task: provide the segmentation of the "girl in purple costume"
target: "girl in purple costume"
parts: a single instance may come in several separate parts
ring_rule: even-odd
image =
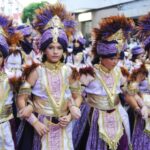
[[[80,86],[78,80],[72,77],[72,72],[71,68],[60,62],[63,56],[63,52],[67,50],[68,40],[65,30],[70,27],[69,23],[75,23],[71,15],[65,10],[62,4],[58,3],[54,5],[46,5],[46,7],[42,8],[37,11],[36,18],[34,22],[34,27],[40,31],[42,35],[40,42],[40,49],[43,53],[43,63],[31,72],[27,80],[22,86],[20,90],[17,102],[20,109],[18,113],[21,118],[25,118],[34,128],[35,132],[33,144],[33,150],[59,150],[63,149],[68,150],[73,150],[72,137],[72,123],[71,121],[72,117],[76,119],[80,117],[80,112],[79,107],[82,99],[80,95]],[[32,93],[33,98],[29,105],[26,105],[27,97]],[[74,24],[70,26],[74,28]]]
[[[149,114],[150,104],[149,100],[150,94],[150,62],[149,64],[150,56],[150,33],[149,35],[150,27],[150,13],[146,15],[139,18],[139,21],[137,29],[138,33],[138,38],[142,41],[144,48],[147,53],[147,58],[145,62],[146,69],[148,70],[148,77],[140,83],[138,88],[139,88],[141,94],[143,99],[144,105],[148,107],[148,117],[146,120],[146,122],[141,116],[137,116],[136,118],[136,121],[133,135],[132,140],[133,149],[138,150],[146,150],[150,149],[150,147],[149,126],[148,127],[150,112]]]
[[[90,113],[91,115],[90,129],[86,147],[87,150],[105,150],[109,149],[114,150],[125,150],[129,149],[130,139],[130,130],[128,116],[126,112],[120,103],[120,98],[119,100],[118,94],[122,92],[120,87],[124,84],[124,80],[121,73],[120,68],[116,67],[118,60],[120,52],[124,46],[125,41],[127,34],[130,30],[132,26],[132,20],[128,19],[123,16],[112,16],[114,17],[105,18],[100,25],[100,28],[94,29],[95,38],[95,42],[93,46],[93,50],[98,64],[94,66],[93,73],[90,72],[88,67],[79,69],[81,76],[80,80],[85,87],[86,99],[87,104],[92,108],[93,108],[93,112]],[[130,97],[127,98],[130,99]]]
[[[12,21],[10,18],[3,15],[0,15],[0,31],[1,29],[0,36],[0,149],[3,150],[14,150],[16,149],[15,134],[15,123],[13,111],[13,103],[14,105],[13,96],[13,90],[14,90],[12,82],[14,81],[12,80],[14,76],[6,71],[5,64],[6,57],[9,55],[9,47],[7,42],[8,38],[7,34],[8,32],[8,28],[12,26]]]

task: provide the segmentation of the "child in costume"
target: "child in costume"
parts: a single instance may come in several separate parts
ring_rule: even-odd
[[[9,18],[3,15],[0,15],[0,56],[0,150],[14,150],[16,149],[15,138],[15,125],[13,111],[13,86],[11,83],[13,82],[12,78],[13,76],[6,71],[4,66],[6,57],[9,55],[9,47],[7,42],[8,32],[8,28],[12,26],[12,20]]]
[[[72,70],[67,66],[61,62],[63,55],[67,48],[68,42],[68,38],[66,32],[69,27],[70,30],[70,24],[74,24],[74,20],[71,14],[67,12],[62,4],[58,3],[54,5],[46,5],[46,7],[37,10],[35,19],[34,23],[34,27],[41,33],[40,45],[40,49],[43,53],[43,63],[31,72],[28,77],[26,82],[22,86],[20,90],[17,102],[18,104],[18,108],[20,109],[19,114],[21,118],[25,118],[34,128],[35,132],[33,144],[33,150],[59,150],[61,149],[70,150],[74,149],[72,142],[72,125],[71,118],[80,118],[80,112],[79,107],[82,100],[80,93],[80,85],[78,81],[74,78],[72,78]],[[32,98],[30,104],[26,105],[28,97],[32,92]]]
[[[147,76],[145,79],[146,80],[141,81],[138,88],[139,88],[139,92],[140,92],[142,97],[141,97],[144,107],[145,105],[148,109],[148,118],[144,119],[140,116],[137,116],[136,119],[133,135],[132,140],[133,149],[140,150],[145,150],[150,149],[150,140],[149,133],[150,129],[149,126],[150,118],[149,120],[150,100],[150,71],[149,66],[150,66],[148,62],[149,56],[149,54],[146,56],[148,56],[145,62],[145,66],[147,71],[148,71]],[[141,41],[144,47],[145,51],[146,51],[149,53],[150,37],[150,13],[146,15],[139,18],[138,23],[137,32],[137,36]],[[134,108],[138,108],[139,107],[135,104],[134,103]],[[144,67],[139,69],[139,72],[144,69]]]
[[[130,70],[132,72],[133,69],[139,68],[144,61],[145,59],[145,55],[144,57],[145,53],[144,48],[141,47],[143,46],[137,45],[139,46],[134,46],[132,49],[132,66]]]
[[[128,116],[126,112],[122,106],[120,102],[119,95],[122,91],[120,86],[124,84],[124,80],[121,73],[120,69],[116,66],[120,57],[120,53],[123,49],[126,39],[133,26],[133,21],[123,16],[113,16],[103,19],[98,28],[94,29],[95,41],[93,46],[93,50],[95,57],[95,63],[98,62],[90,72],[90,67],[82,68],[79,70],[81,76],[80,81],[85,87],[85,99],[87,103],[91,108],[91,113],[89,109],[87,113],[90,117],[90,129],[86,146],[86,150],[105,150],[109,149],[114,150],[125,150],[129,149],[130,139],[130,130]],[[80,120],[86,116],[81,116]],[[77,130],[80,128],[78,126]]]

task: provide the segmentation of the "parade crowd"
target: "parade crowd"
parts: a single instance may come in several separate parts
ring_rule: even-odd
[[[150,150],[150,12],[144,16],[139,17],[136,25],[133,19],[122,15],[111,16],[100,20],[98,25],[91,30],[91,39],[85,39],[78,27],[78,23],[72,13],[67,11],[64,5],[60,3],[53,4],[48,4],[36,10],[34,20],[28,25],[15,25],[11,17],[0,14],[0,150]]]

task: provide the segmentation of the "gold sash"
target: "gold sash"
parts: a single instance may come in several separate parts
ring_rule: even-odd
[[[88,104],[92,107],[97,108],[101,110],[106,110],[104,111],[115,109],[119,102],[119,98],[117,94],[114,98],[116,98],[112,101],[114,101],[114,106],[110,105],[109,98],[108,96],[103,96],[92,94],[87,94],[87,100]]]
[[[7,99],[9,94],[10,88],[9,82],[6,74],[2,72],[0,75],[0,93],[1,91],[0,96],[0,115],[3,114],[4,114],[5,110],[4,111],[5,105],[5,103]]]
[[[100,82],[104,88],[109,98],[110,99],[108,99],[111,106],[114,106],[114,101],[116,97],[115,91],[116,92],[117,85],[120,79],[120,74],[121,76],[120,72],[117,74],[116,75],[113,69],[112,74],[115,80],[114,85],[111,92],[111,89],[108,88],[105,82],[101,77],[98,71],[96,69],[96,74]]]
[[[50,105],[52,109],[51,109],[53,112],[54,116],[58,117],[62,116],[62,111],[61,113],[62,108],[66,105],[67,101],[65,99],[64,101],[64,96],[66,89],[69,86],[66,83],[65,79],[67,76],[67,68],[66,66],[62,66],[60,69],[62,74],[63,79],[62,83],[63,81],[62,85],[61,90],[62,88],[60,99],[57,103],[54,98],[55,97],[53,97],[49,87],[48,85],[48,81],[47,72],[46,68],[44,68],[42,67],[39,73],[42,76],[40,77],[42,81],[41,84],[42,86],[44,82],[44,87],[45,87],[48,98],[48,102]]]
[[[57,114],[55,114],[52,107],[50,107],[50,104],[48,99],[46,100],[42,100],[44,99],[40,100],[42,99],[38,97],[35,97],[33,101],[33,105],[35,109],[36,107],[35,112],[38,112],[36,113],[40,114],[53,117],[58,117]],[[65,106],[61,108],[61,116],[63,116],[67,115],[68,111],[66,111],[67,105],[68,104],[64,105]]]

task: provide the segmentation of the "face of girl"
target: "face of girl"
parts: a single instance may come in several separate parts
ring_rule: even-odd
[[[143,61],[144,59],[145,61],[145,54],[143,53],[141,54],[136,58]]]
[[[147,76],[142,73],[139,73],[137,76],[136,80],[139,82],[143,81],[146,77]]]
[[[62,59],[63,53],[63,46],[62,48],[61,44],[57,43],[52,43],[46,48],[45,53],[47,57],[47,61],[51,62],[52,63],[58,63],[56,62],[60,61],[61,57]]]
[[[77,49],[80,45],[77,41],[74,43],[74,45]]]
[[[111,58],[102,58],[101,63],[101,64],[109,70],[111,70],[117,65],[119,58],[118,56],[115,56]]]

